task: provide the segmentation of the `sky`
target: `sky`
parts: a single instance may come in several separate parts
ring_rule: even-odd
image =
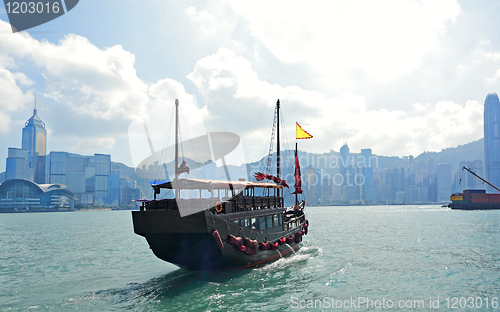
[[[8,147],[21,148],[22,127],[31,116],[36,96],[38,114],[48,129],[47,151],[63,151],[87,155],[96,153],[110,154],[113,160],[133,166],[149,155],[173,144],[171,121],[175,98],[181,103],[181,140],[202,136],[208,131],[226,131],[238,134],[241,139],[238,156],[229,161],[233,163],[256,161],[268,153],[275,102],[280,100],[289,143],[281,148],[294,148],[295,122],[299,122],[315,138],[299,142],[299,149],[317,153],[338,151],[345,141],[353,153],[369,147],[377,155],[404,156],[456,146],[483,138],[483,103],[488,93],[500,93],[500,1],[411,0],[351,1],[248,1],[82,0],[73,10],[50,22],[18,33],[12,33],[4,5],[0,4],[0,169],[5,168]],[[147,132],[152,140],[152,151],[147,140]]]

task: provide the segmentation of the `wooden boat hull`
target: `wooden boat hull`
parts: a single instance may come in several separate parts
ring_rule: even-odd
[[[293,242],[279,246],[279,250],[257,250],[256,255],[248,255],[226,242],[221,250],[212,235],[213,230],[217,229],[223,241],[230,235],[247,237],[256,240],[260,243],[264,241],[275,240],[280,237],[289,236],[300,230],[300,226],[280,233],[269,233],[253,231],[247,228],[243,228],[220,218],[207,211],[203,211],[181,218],[177,210],[158,210],[156,211],[133,211],[132,214],[135,233],[145,237],[154,254],[160,259],[188,269],[201,270],[229,269],[251,267],[267,263],[288,255],[299,248],[300,243]]]

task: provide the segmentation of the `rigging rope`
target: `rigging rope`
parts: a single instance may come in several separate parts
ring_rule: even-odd
[[[188,127],[183,114],[181,114],[183,122],[187,132],[189,142],[190,142],[192,150],[193,150],[193,154],[195,159],[194,159],[197,165],[199,166],[200,164],[200,162],[196,154],[196,152],[192,141],[191,138],[189,131],[189,127]],[[204,174],[203,170],[200,170],[204,179],[206,179],[206,177],[204,175]]]

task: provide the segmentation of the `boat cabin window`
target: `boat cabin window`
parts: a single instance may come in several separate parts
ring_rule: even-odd
[[[278,216],[279,225],[282,225],[282,216],[284,215],[280,214]]]
[[[260,222],[259,229],[265,229],[266,227],[266,223],[265,225],[266,218],[264,217],[260,217]]]
[[[257,223],[257,219],[255,218],[251,218],[251,229],[257,229],[258,224]]]
[[[274,226],[279,226],[278,215],[273,215],[274,222]]]
[[[244,219],[242,220],[241,221],[241,226],[243,227],[247,227],[248,229],[249,225],[248,219]]]
[[[269,228],[273,227],[273,219],[272,221],[273,216],[269,215],[268,217],[267,215],[267,227]]]

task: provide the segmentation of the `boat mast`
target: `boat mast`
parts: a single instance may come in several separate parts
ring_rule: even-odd
[[[281,161],[280,154],[280,112],[279,114],[280,106],[280,102],[278,98],[276,105],[277,115],[277,178],[280,179],[280,159]],[[280,190],[279,188],[277,189],[278,197],[280,196]]]
[[[178,171],[178,142],[179,144],[178,140],[179,134],[178,136],[179,130],[179,102],[177,98],[175,101],[175,112],[176,116],[175,123],[175,179],[177,182],[179,176]],[[175,197],[179,199],[179,191],[177,188],[175,191]]]
[[[295,157],[298,157],[298,147],[297,138],[296,140],[296,144],[295,153]],[[296,192],[295,195],[296,205],[298,205],[298,195]],[[295,165],[297,165],[296,163]]]

